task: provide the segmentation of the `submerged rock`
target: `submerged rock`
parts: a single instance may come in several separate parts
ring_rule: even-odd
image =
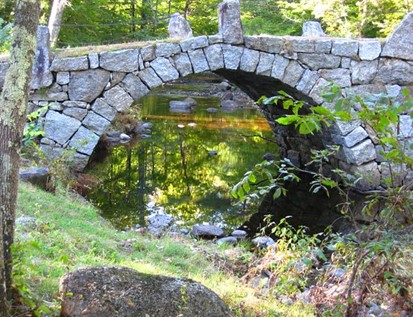
[[[155,275],[144,274],[128,268],[120,267],[93,267],[91,268],[84,268],[67,274],[61,278],[59,288],[60,295],[62,299],[61,317],[67,317],[111,317],[115,316],[120,317],[150,316],[163,317],[177,316],[206,317],[221,317],[231,316],[224,302],[213,292],[201,284],[188,279],[184,279]]]

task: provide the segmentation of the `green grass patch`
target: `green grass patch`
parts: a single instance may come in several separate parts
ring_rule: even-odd
[[[115,230],[109,223],[102,218],[94,207],[81,199],[67,195],[51,194],[26,184],[20,184],[17,216],[31,216],[37,219],[37,227],[29,229],[19,225],[16,230],[16,242],[14,246],[15,265],[14,282],[32,307],[47,307],[52,310],[44,315],[55,316],[59,314],[58,283],[61,276],[67,272],[86,266],[124,266],[146,273],[188,278],[198,281],[216,292],[228,305],[235,316],[315,316],[315,310],[312,306],[295,303],[291,306],[281,304],[274,296],[248,286],[237,277],[232,263],[249,261],[253,256],[245,247],[239,247],[232,251],[227,248],[221,248],[210,242],[196,241],[180,236],[157,238],[150,235],[142,235],[135,232],[123,232]]]

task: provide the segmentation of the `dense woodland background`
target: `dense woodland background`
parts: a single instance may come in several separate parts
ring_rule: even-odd
[[[65,8],[60,33],[57,44],[60,47],[114,43],[161,38],[167,37],[168,15],[178,12],[185,16],[190,22],[195,35],[212,34],[217,32],[217,5],[223,0],[70,0]],[[319,20],[328,34],[336,36],[353,37],[387,37],[404,16],[413,9],[413,0],[241,0],[242,16],[245,33],[249,34],[300,35],[303,21]],[[13,20],[13,0],[0,0],[0,17],[5,21],[3,26]],[[67,0],[42,0],[41,24],[47,24],[53,2]]]

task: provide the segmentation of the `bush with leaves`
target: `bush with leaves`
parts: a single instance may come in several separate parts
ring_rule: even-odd
[[[395,98],[385,94],[358,96],[332,85],[324,95],[325,100],[329,106],[308,107],[303,102],[295,100],[281,91],[280,96],[259,99],[261,104],[282,107],[290,113],[276,120],[278,124],[295,126],[300,134],[312,134],[330,126],[337,121],[359,120],[373,132],[375,141],[383,149],[380,153],[386,161],[381,164],[388,169],[388,176],[382,179],[383,189],[374,191],[367,195],[362,210],[357,210],[348,193],[356,188],[358,182],[362,179],[363,175],[351,175],[340,169],[333,169],[331,177],[324,176],[322,168],[337,151],[337,147],[314,151],[312,161],[304,168],[297,167],[287,160],[258,163],[232,190],[233,196],[245,201],[262,197],[272,191],[274,200],[287,193],[285,183],[292,181],[300,181],[299,173],[309,173],[314,178],[309,187],[310,192],[324,190],[327,194],[332,189],[337,189],[343,198],[341,211],[354,225],[353,232],[346,234],[329,234],[328,246],[320,243],[319,247],[331,253],[326,272],[326,277],[333,268],[344,268],[347,273],[340,282],[347,282],[346,287],[331,300],[331,291],[320,286],[313,293],[317,303],[327,311],[328,306],[332,304],[342,308],[339,313],[346,316],[352,316],[361,311],[367,302],[377,301],[392,305],[409,312],[413,311],[413,281],[412,276],[413,264],[410,259],[413,253],[413,242],[411,236],[413,225],[413,196],[411,192],[413,183],[406,177],[408,171],[412,171],[413,159],[409,154],[412,148],[411,141],[399,130],[401,117],[412,119],[413,114],[413,100],[406,89],[402,90],[401,97]],[[275,265],[277,273],[291,269],[290,262],[286,262],[281,269],[279,263]],[[369,224],[357,222],[360,215],[369,220]],[[301,252],[299,241],[290,240]],[[307,241],[321,242],[308,237]],[[274,233],[282,229],[278,226]],[[280,241],[286,241],[283,236]],[[302,111],[305,106],[307,111]]]

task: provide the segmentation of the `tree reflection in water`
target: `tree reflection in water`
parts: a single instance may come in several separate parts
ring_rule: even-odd
[[[104,161],[94,166],[90,173],[99,179],[99,186],[91,191],[88,198],[102,210],[102,214],[119,228],[136,224],[144,225],[146,215],[155,211],[164,211],[175,216],[187,225],[204,221],[213,222],[222,222],[229,226],[238,226],[248,217],[249,212],[232,205],[230,189],[242,176],[244,172],[261,160],[263,154],[267,152],[277,153],[275,144],[266,140],[272,138],[270,128],[265,118],[260,115],[259,111],[252,109],[242,109],[232,112],[207,112],[207,108],[220,106],[219,98],[207,97],[195,98],[199,105],[190,113],[170,113],[168,107],[169,101],[178,96],[163,95],[159,90],[143,98],[138,120],[153,122],[152,138],[138,140],[136,143],[115,147]]]

